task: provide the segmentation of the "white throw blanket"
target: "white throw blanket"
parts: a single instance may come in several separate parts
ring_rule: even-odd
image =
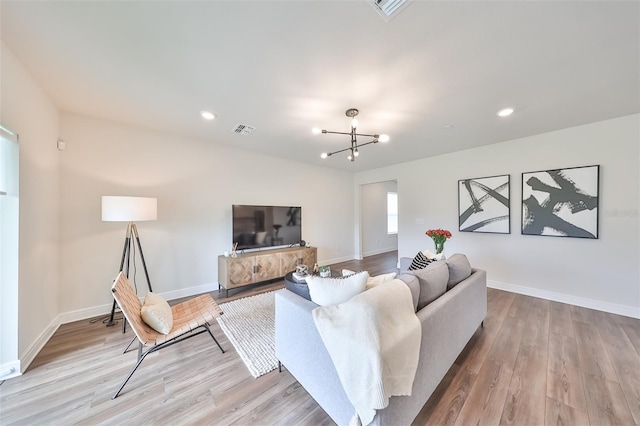
[[[411,292],[404,282],[395,278],[357,295],[342,304],[320,307],[313,310],[313,318],[320,335],[331,357],[346,394],[354,407],[363,425],[369,424],[375,416],[375,410],[384,408],[388,405],[390,396],[397,395],[411,395],[413,383],[418,364],[421,339],[421,324],[414,312]]]

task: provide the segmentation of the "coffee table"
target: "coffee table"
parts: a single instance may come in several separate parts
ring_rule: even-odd
[[[285,275],[284,279],[285,283],[285,288],[291,291],[308,300],[311,300],[307,284],[303,281],[299,281],[293,277],[293,270]],[[331,277],[341,277],[341,271],[337,270],[331,269]]]
[[[285,288],[291,291],[308,300],[311,300],[308,288],[306,282],[296,280],[293,276],[293,271],[286,274],[284,279],[285,283]]]

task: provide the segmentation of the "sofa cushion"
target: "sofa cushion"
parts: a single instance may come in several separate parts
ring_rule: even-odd
[[[408,272],[417,277],[420,285],[420,293],[417,308],[418,311],[442,295],[446,292],[449,278],[449,270],[445,261],[437,261],[422,269]]]
[[[368,272],[364,271],[346,277],[338,278],[324,278],[317,276],[308,276],[306,280],[309,290],[311,301],[321,306],[328,306],[342,303],[350,299],[354,296],[364,291],[369,277]]]
[[[417,311],[418,301],[419,303],[420,288],[420,284],[418,278],[414,275],[410,273],[403,273],[397,277],[404,282],[409,288],[411,292],[413,301],[414,312]]]
[[[396,272],[392,272],[392,273],[383,274],[367,278],[366,290],[377,286],[387,281],[390,281],[396,278]]]
[[[409,271],[422,269],[426,267],[431,263],[435,261],[435,259],[430,259],[422,252],[418,252],[408,269]]]
[[[383,283],[384,282],[392,280],[396,278],[397,273],[393,272],[391,273],[382,274],[375,276],[370,276],[367,280],[367,284],[365,289],[367,290]],[[342,269],[342,277],[347,277],[357,273],[356,272],[348,269]]]
[[[141,317],[143,321],[157,332],[165,335],[169,333],[173,326],[173,320],[171,308],[165,299],[161,296],[152,292],[148,292],[145,297],[144,302],[141,308]]]
[[[448,267],[449,271],[449,276],[448,280],[447,289],[448,290],[452,288],[459,283],[471,275],[471,266],[467,258],[464,254],[457,253],[455,254],[445,261]]]

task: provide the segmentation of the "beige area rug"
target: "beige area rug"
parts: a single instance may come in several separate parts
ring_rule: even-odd
[[[224,314],[217,318],[218,323],[255,379],[277,368],[277,359],[275,355],[275,294],[277,290],[220,304]]]

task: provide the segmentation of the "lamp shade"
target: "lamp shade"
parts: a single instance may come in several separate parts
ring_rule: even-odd
[[[157,198],[134,197],[122,196],[102,196],[102,221],[133,222],[157,220]]]

